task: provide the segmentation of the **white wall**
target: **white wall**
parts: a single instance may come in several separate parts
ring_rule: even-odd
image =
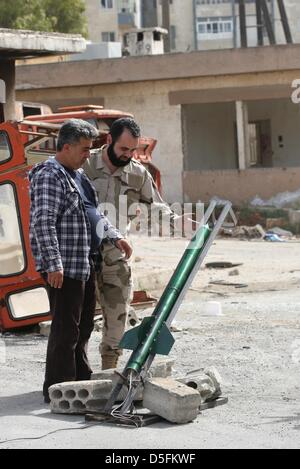
[[[145,91],[145,85],[138,83],[134,85],[130,84],[111,87],[107,87],[107,93],[105,93],[105,107],[109,109],[121,109],[125,111],[133,113],[142,130],[143,135],[155,138],[158,142],[153,155],[153,162],[160,170],[162,175],[163,197],[169,202],[182,202],[182,180],[183,162],[182,143],[181,120],[181,106],[169,106],[167,89],[163,85],[149,82]]]
[[[237,169],[237,155],[235,131],[235,125],[236,119],[234,103],[219,103],[217,104],[198,104],[182,106],[182,114],[184,129],[184,169],[188,171],[223,169]],[[272,160],[274,167],[285,167],[300,166],[300,104],[294,104],[288,99],[279,99],[277,100],[255,101],[248,101],[249,122],[267,120],[271,120],[271,134],[273,155]],[[283,139],[283,148],[279,139],[280,135]]]
[[[235,119],[235,107],[234,103],[215,103],[213,104],[204,104],[186,105],[182,106],[184,129],[184,168],[188,171],[222,169],[235,169],[237,166],[237,160],[235,150],[235,129],[234,125]]]
[[[274,100],[258,102],[248,102],[249,120],[258,120],[271,119],[271,130],[273,157],[273,166],[282,167],[300,166],[300,159],[299,155],[300,149],[300,105],[294,104],[288,99],[277,99],[279,100]],[[280,147],[279,136],[283,136],[283,148]]]

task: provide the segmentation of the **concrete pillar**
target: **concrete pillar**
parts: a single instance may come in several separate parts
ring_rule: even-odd
[[[5,120],[13,120],[16,118],[15,105],[15,60],[0,60],[0,79],[4,80],[6,87],[6,102],[4,105],[4,114]]]
[[[238,152],[238,162],[240,170],[244,170],[248,167],[250,160],[250,147],[249,142],[248,119],[248,110],[247,103],[242,101],[236,101],[236,110],[237,130]]]
[[[0,79],[0,123],[4,122],[4,104],[6,100],[5,82],[4,81]]]
[[[168,31],[168,34],[164,36],[164,51],[165,53],[169,53],[171,49],[170,36],[170,0],[162,0],[162,27]]]

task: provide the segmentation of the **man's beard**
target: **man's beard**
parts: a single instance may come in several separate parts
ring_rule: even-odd
[[[112,144],[108,146],[107,151],[108,157],[110,161],[114,166],[119,167],[123,167],[127,166],[130,162],[132,158],[128,158],[128,159],[124,161],[117,157],[116,153],[114,151],[114,143],[112,143]]]

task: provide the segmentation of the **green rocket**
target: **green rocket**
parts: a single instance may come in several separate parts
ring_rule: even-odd
[[[205,225],[198,230],[185,251],[181,259],[151,316],[143,319],[141,325],[126,332],[119,345],[122,348],[134,350],[127,364],[127,368],[139,372],[146,361],[150,353],[155,354],[168,355],[174,343],[174,339],[166,323],[172,312],[177,300],[187,281],[200,255],[211,232],[209,226]]]
[[[205,213],[200,227],[186,249],[151,316],[144,319],[140,325],[126,332],[118,347],[133,351],[122,373],[118,382],[115,386],[105,408],[105,412],[119,418],[131,411],[134,396],[146,377],[149,368],[156,354],[168,355],[174,343],[174,339],[169,328],[178,310],[186,292],[190,286],[219,230],[230,212],[235,224],[235,217],[229,201],[222,204],[222,210],[217,220],[214,216],[214,210],[217,202],[212,201]],[[128,393],[123,403],[115,408],[113,407],[123,385],[128,386]],[[209,224],[211,216],[214,220]]]

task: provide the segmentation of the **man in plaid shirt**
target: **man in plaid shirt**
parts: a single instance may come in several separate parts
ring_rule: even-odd
[[[61,127],[58,137],[56,156],[35,166],[29,174],[31,203],[30,218],[30,238],[32,251],[36,262],[36,267],[48,284],[49,292],[50,309],[53,316],[47,351],[46,370],[43,391],[45,402],[50,402],[48,389],[52,384],[68,381],[89,379],[92,373],[87,356],[87,347],[89,338],[93,329],[93,319],[96,301],[95,286],[95,261],[102,238],[108,238],[129,258],[132,251],[130,246],[120,233],[97,208],[97,196],[89,181],[80,168],[89,157],[93,141],[99,133],[91,124],[81,120],[72,119]]]

